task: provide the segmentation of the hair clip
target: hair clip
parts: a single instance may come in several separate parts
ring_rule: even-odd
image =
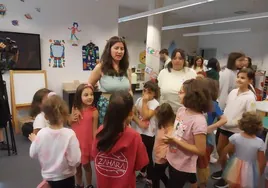
[[[51,92],[48,94],[48,98],[52,96],[57,95],[55,92]]]

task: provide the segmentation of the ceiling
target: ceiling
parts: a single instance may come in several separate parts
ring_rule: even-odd
[[[178,18],[178,24],[180,19],[185,21],[186,20],[190,22],[201,21],[229,17],[236,16],[240,16],[234,12],[241,11],[247,11],[246,14],[250,14],[264,12],[268,12],[268,0],[216,0],[216,1],[196,6],[175,11],[171,12]],[[125,7],[136,10],[138,12],[148,11],[148,5],[150,0],[119,0],[121,9]],[[185,0],[164,0],[164,6],[171,5]],[[168,12],[164,15],[167,16]]]

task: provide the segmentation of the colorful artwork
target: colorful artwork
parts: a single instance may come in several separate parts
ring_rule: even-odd
[[[145,50],[143,51],[139,54],[139,57],[140,63],[145,64],[146,62],[146,51]]]
[[[94,44],[94,43],[91,42],[85,46],[82,47],[82,51],[83,65],[83,70],[93,70],[95,67],[99,62],[99,47]]]
[[[160,51],[155,49],[151,47],[147,47],[146,52],[147,53],[151,55],[153,55],[157,57],[159,57],[159,53]]]
[[[65,67],[65,41],[63,40],[49,40],[50,44],[50,50],[49,67],[53,66],[51,67],[55,68],[61,68]]]
[[[77,22],[73,22],[73,26],[70,28],[67,29],[71,30],[71,34],[70,41],[72,44],[72,46],[78,46],[79,40],[77,36],[76,37],[77,32],[81,32],[82,31],[78,29],[79,26]]]
[[[13,26],[18,26],[19,24],[18,20],[13,20],[11,21]]]
[[[145,68],[145,72],[148,74],[151,74],[153,70],[151,67],[146,66]]]
[[[5,16],[6,12],[6,8],[4,4],[0,4],[0,16],[3,16],[1,17]]]
[[[31,15],[28,13],[24,15],[26,18],[30,20],[33,19]]]

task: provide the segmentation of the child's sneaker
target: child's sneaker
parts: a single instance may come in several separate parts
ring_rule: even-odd
[[[146,182],[144,188],[152,188],[153,187],[152,184],[152,180],[146,179],[145,180]]]
[[[94,188],[94,186],[93,185],[89,185],[84,188]]]
[[[81,186],[76,184],[75,187],[76,188],[84,188],[84,186]]]

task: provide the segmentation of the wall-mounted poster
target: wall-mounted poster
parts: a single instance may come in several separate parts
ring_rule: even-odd
[[[72,43],[72,46],[78,46],[79,40],[80,39],[76,36],[77,34],[77,32],[81,32],[82,31],[78,29],[79,25],[77,22],[73,22],[73,26],[70,28],[67,29],[71,30],[70,42]]]
[[[82,50],[83,66],[83,70],[93,70],[95,67],[99,62],[99,47],[94,44],[95,43],[90,42],[90,43],[84,46],[82,46]]]
[[[65,41],[63,40],[49,40],[50,44],[50,54],[49,63],[49,67],[57,68],[61,68],[65,67]]]

